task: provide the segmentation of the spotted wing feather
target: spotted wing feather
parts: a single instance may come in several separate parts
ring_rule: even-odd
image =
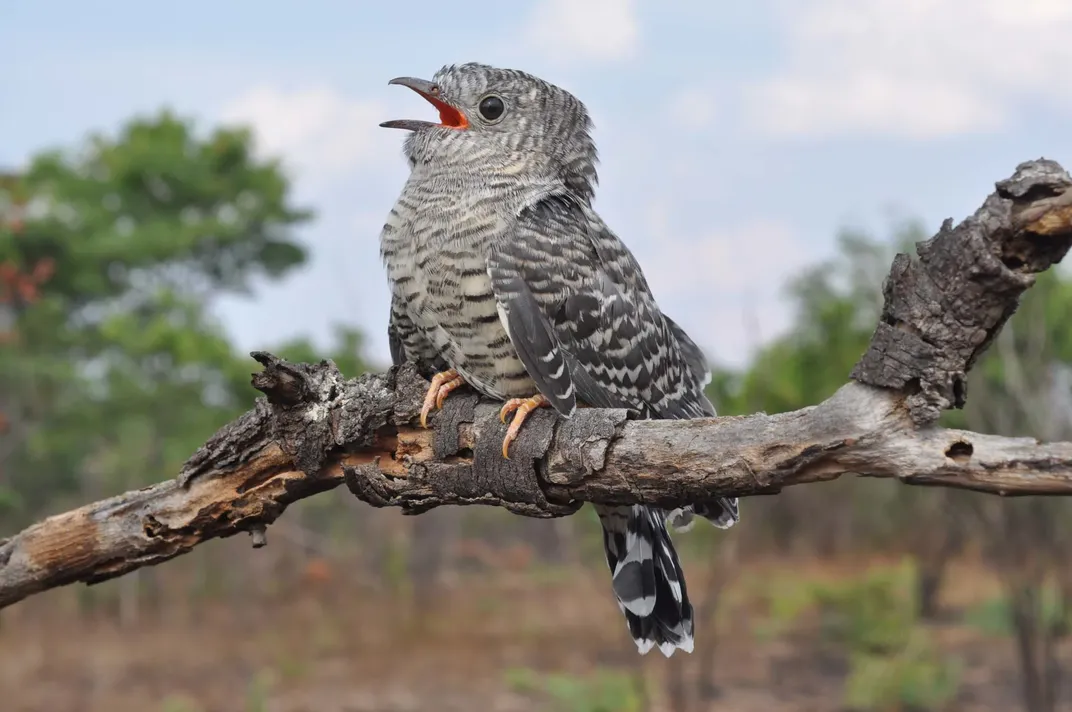
[[[710,408],[689,362],[690,353],[680,347],[674,324],[663,317],[632,254],[589,208],[568,195],[556,195],[539,201],[522,211],[512,232],[496,244],[487,262],[505,323],[519,351],[534,349],[526,366],[535,380],[553,377],[559,370],[556,356],[553,369],[537,363],[550,348],[563,356],[564,373],[569,373],[578,400],[593,406],[632,408],[648,417],[665,418],[700,417]],[[509,310],[520,306],[526,322],[544,327],[531,329],[532,337],[527,343]],[[536,307],[543,320],[526,315]]]
[[[669,317],[664,315],[664,319],[678,343],[679,347],[693,377],[703,390],[712,380],[711,370],[704,353],[680,326]],[[716,410],[707,397],[705,410],[709,416],[716,416]]]
[[[526,370],[540,391],[557,411],[566,417],[571,417],[576,407],[575,387],[558,340],[547,317],[536,300],[530,288],[517,271],[507,268],[493,257],[489,262],[489,272],[496,295],[499,313],[513,345]]]

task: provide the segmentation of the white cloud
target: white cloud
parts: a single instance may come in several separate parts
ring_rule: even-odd
[[[388,118],[386,106],[382,102],[352,99],[325,85],[290,91],[267,85],[261,85],[248,90],[227,103],[221,112],[221,120],[251,124],[255,132],[259,151],[263,153],[283,157],[288,166],[294,167],[301,177],[317,181],[335,178],[364,164],[383,161],[386,157],[398,154],[398,142],[387,141],[387,130],[379,127],[379,123]]]
[[[713,95],[713,90],[702,87],[693,87],[681,91],[670,97],[667,106],[667,119],[670,124],[690,130],[698,130],[707,128],[711,126],[716,116],[717,108]]]
[[[817,259],[787,225],[776,221],[759,220],[742,224],[731,229],[688,236],[675,222],[669,203],[657,204],[648,209],[647,227],[657,247],[637,254],[650,285],[664,311],[681,324],[705,350],[710,358],[732,365],[742,366],[759,346],[782,333],[790,323],[790,307],[783,297],[783,284]]]
[[[782,135],[878,134],[923,139],[997,129],[1007,123],[1021,101],[1061,102],[1067,109],[1072,88],[1072,75],[1066,68],[1072,60],[1072,3],[1064,0],[815,0],[807,3],[780,2],[778,18],[787,40],[784,70],[748,92],[752,119],[763,130]]]
[[[813,261],[813,257],[787,224],[763,219],[741,224],[731,229],[689,236],[685,231],[675,226],[666,204],[655,204],[648,212],[648,227],[657,249],[645,259],[644,268],[654,289],[661,295],[692,295],[702,292],[710,294],[739,294],[769,284],[780,286],[786,278]]]
[[[526,39],[529,47],[557,63],[604,61],[616,61],[631,58],[641,42],[635,0],[538,0],[527,18]]]

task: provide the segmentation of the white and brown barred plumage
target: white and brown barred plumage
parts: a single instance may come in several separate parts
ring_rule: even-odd
[[[430,82],[408,78],[391,80],[415,90],[439,108],[441,123],[393,121],[383,125],[411,130],[404,147],[412,172],[381,233],[381,249],[392,292],[389,334],[394,362],[415,361],[434,379],[427,406],[465,382],[495,400],[530,399],[514,426],[518,427],[531,406],[549,405],[568,418],[578,405],[630,408],[646,418],[694,418],[716,414],[703,389],[711,377],[703,353],[679,326],[661,312],[633,255],[592,209],[597,157],[586,107],[570,93],[526,73],[472,63],[441,68]],[[693,650],[693,615],[679,561],[664,522],[687,529],[695,513],[726,529],[738,520],[738,500],[721,498],[670,513],[645,507],[598,507],[614,591],[641,654],[656,646],[668,657],[677,648]]]

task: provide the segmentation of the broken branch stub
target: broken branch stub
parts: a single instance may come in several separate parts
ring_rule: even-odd
[[[870,345],[850,375],[860,383],[904,392],[910,413],[918,425],[934,423],[943,409],[963,407],[966,397],[966,374],[1017,308],[1021,294],[1034,284],[1035,276],[1062,259],[1072,244],[1072,179],[1057,163],[1043,159],[1020,164],[1011,178],[999,182],[982,207],[955,227],[947,219],[933,238],[917,244],[917,259],[899,253],[884,284],[884,308]]]

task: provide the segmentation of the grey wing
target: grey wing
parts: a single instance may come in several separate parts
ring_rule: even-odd
[[[571,385],[577,399],[595,407],[623,407],[638,410],[644,417],[669,418],[702,417],[709,406],[674,333],[657,306],[631,253],[600,221],[567,194],[543,199],[522,212],[512,233],[494,247],[488,263],[501,315],[513,342],[531,376],[546,397],[543,383],[550,383],[561,394]],[[528,323],[540,325],[527,333],[517,327],[515,311],[520,308]],[[538,310],[539,319],[528,314]]]
[[[571,373],[552,326],[528,284],[521,275],[517,263],[494,250],[488,264],[499,312],[512,344],[527,372],[539,390],[559,413],[566,417],[571,417],[576,407],[576,392]]]
[[[393,365],[399,366],[407,362],[414,363],[420,372],[427,377],[436,372],[446,370],[447,366],[445,361],[436,351],[433,346],[424,336],[410,318],[401,297],[397,293],[392,295],[388,327],[388,337],[391,356]]]
[[[707,387],[712,381],[712,374],[706,356],[700,348],[677,323],[664,314],[663,316],[678,343],[684,358],[689,367],[693,377],[698,384],[701,390]],[[707,415],[713,416],[717,414],[714,405],[705,396],[706,406],[705,410]]]

